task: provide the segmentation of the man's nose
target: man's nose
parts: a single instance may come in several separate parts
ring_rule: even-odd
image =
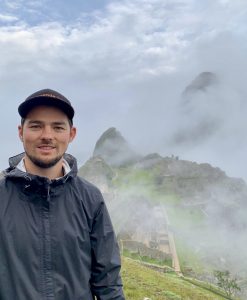
[[[53,132],[51,127],[49,126],[44,126],[41,134],[41,138],[46,139],[52,139],[53,137]]]

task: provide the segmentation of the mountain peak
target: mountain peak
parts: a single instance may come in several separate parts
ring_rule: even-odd
[[[206,72],[202,72],[197,76],[192,81],[185,89],[183,93],[185,96],[189,94],[194,93],[198,91],[204,91],[209,87],[216,84],[218,81],[218,79],[215,73],[207,71]]]
[[[100,137],[96,143],[93,154],[93,156],[100,156],[110,165],[114,166],[118,166],[134,162],[139,158],[139,155],[135,153],[135,151],[130,147],[128,143],[118,130],[114,127],[111,127],[105,131]]]

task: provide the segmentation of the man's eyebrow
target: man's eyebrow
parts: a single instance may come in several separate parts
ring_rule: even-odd
[[[39,120],[27,120],[28,124],[42,124],[46,123],[46,122]],[[48,124],[55,125],[66,125],[66,122],[64,121],[53,121],[55,122],[51,122]]]
[[[36,124],[40,124],[44,122],[37,120],[31,120],[27,119],[27,123],[30,124],[34,124],[35,123]]]
[[[51,124],[56,125],[64,125],[68,124],[64,121],[54,121],[56,122],[51,122]]]

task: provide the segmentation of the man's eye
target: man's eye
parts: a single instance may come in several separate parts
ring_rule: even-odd
[[[31,125],[30,128],[33,129],[38,129],[42,127],[39,125]]]
[[[57,126],[56,125],[55,130],[60,131],[64,130],[64,127]]]

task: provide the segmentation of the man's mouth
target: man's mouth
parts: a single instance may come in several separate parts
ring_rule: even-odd
[[[45,151],[49,151],[55,149],[55,146],[49,145],[41,145],[37,147],[39,149]]]
[[[50,146],[40,146],[37,148],[47,149],[51,149],[56,147]]]

